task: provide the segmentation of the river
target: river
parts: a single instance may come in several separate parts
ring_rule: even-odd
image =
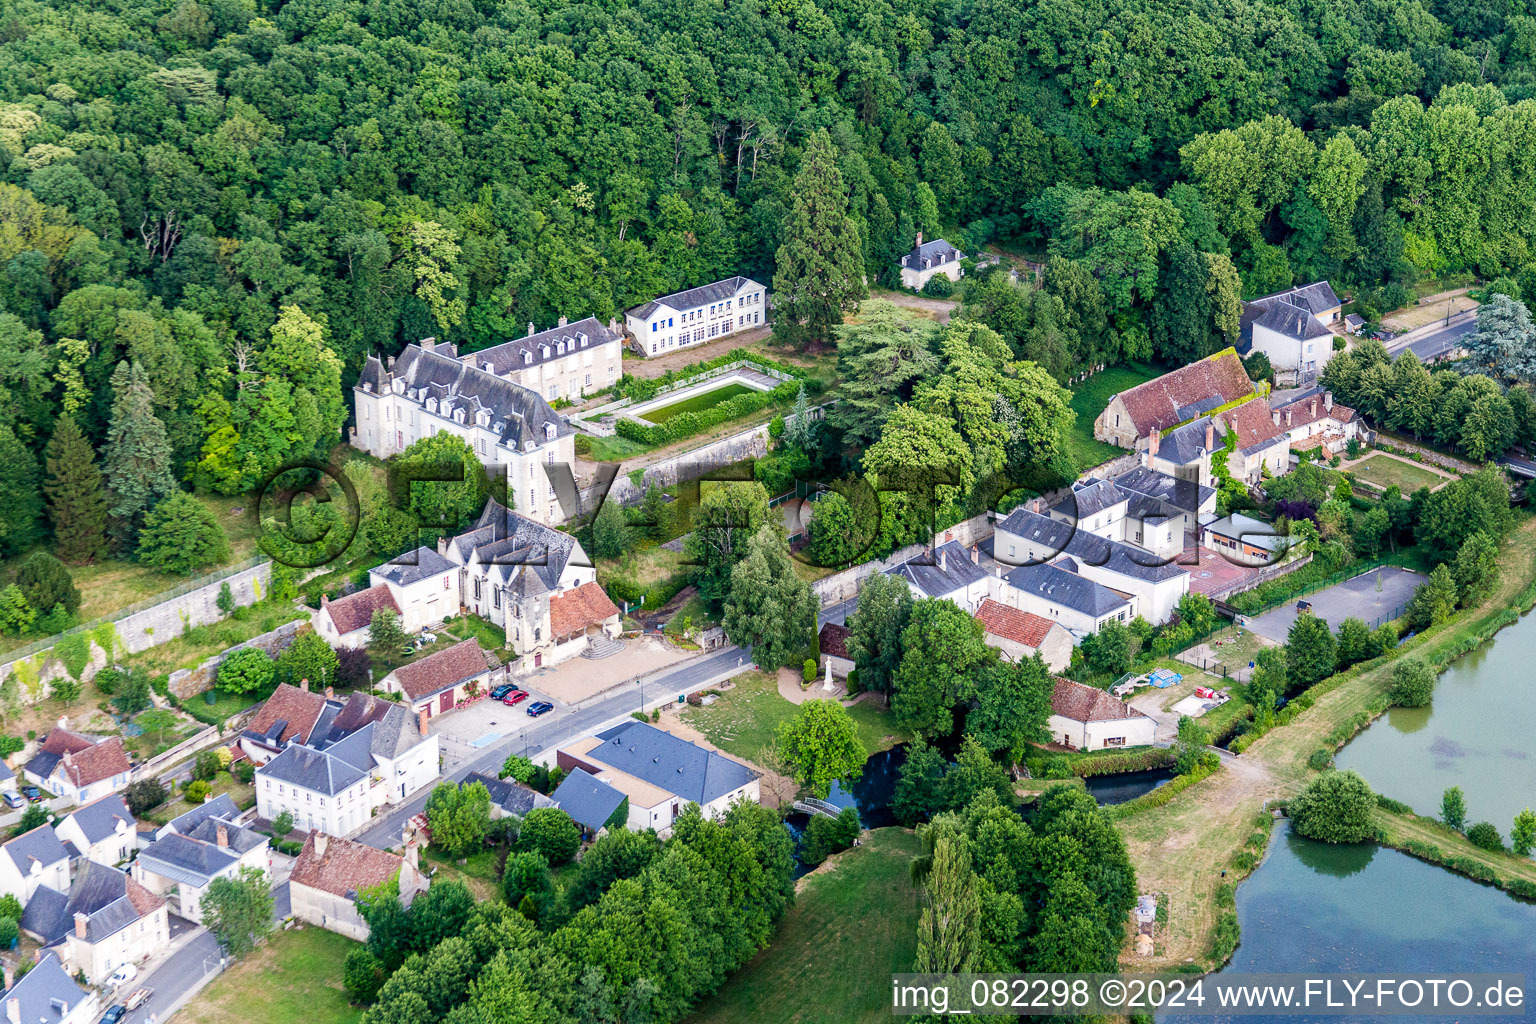
[[[1339,769],[1355,769],[1379,792],[1408,804],[1420,815],[1438,816],[1443,790],[1455,784],[1465,792],[1468,822],[1491,821],[1507,839],[1514,815],[1526,807],[1536,807],[1536,703],[1530,688],[1532,651],[1536,651],[1536,615],[1526,615],[1487,643],[1456,661],[1438,680],[1432,704],[1424,708],[1394,708],[1347,745],[1335,758]]]

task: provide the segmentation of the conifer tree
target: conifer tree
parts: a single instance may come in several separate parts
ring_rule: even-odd
[[[830,137],[824,129],[811,136],[792,190],[793,205],[785,226],[784,240],[777,253],[777,270],[774,280],[776,307],[775,336],[800,348],[831,339],[833,329],[842,323],[844,313],[856,311],[859,300],[867,294],[863,279],[863,252],[858,230],[849,214],[847,193]]]
[[[40,476],[36,458],[18,438],[10,426],[0,424],[0,553],[8,556],[20,553],[37,541],[40,534],[39,524],[42,511],[42,498],[39,488]]]
[[[47,479],[44,488],[58,556],[67,563],[78,564],[89,562],[105,554],[108,501],[92,447],[71,415],[61,417],[46,450]]]
[[[112,377],[114,396],[104,455],[104,472],[110,496],[110,512],[115,540],[125,549],[133,550],[147,510],[178,488],[171,470],[171,448],[164,425],[155,414],[153,392],[141,367],[136,363],[119,365]]]

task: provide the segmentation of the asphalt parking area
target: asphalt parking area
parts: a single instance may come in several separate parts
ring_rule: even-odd
[[[1328,621],[1335,632],[1346,617],[1361,618],[1371,629],[1402,615],[1408,602],[1425,578],[1422,574],[1398,567],[1384,566],[1298,599],[1311,602],[1313,614]],[[1254,632],[1278,642],[1284,642],[1297,616],[1296,599],[1248,620],[1246,626]]]

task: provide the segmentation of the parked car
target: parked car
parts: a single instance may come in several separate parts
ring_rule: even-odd
[[[22,794],[26,797],[27,801],[35,803],[43,801],[43,796],[40,790],[35,786],[27,786],[22,789]]]
[[[500,698],[505,705],[512,706],[527,700],[529,696],[528,692],[515,687],[514,687]]]
[[[100,1024],[116,1024],[124,1018],[128,1011],[127,1007],[122,1004],[115,1004],[109,1008],[101,1018]]]
[[[492,689],[489,694],[492,699],[499,700],[503,699],[506,695],[518,689],[515,685],[509,684],[503,684]]]
[[[24,806],[27,800],[19,794],[11,791],[7,791],[3,793],[3,798],[6,806],[14,809]]]
[[[120,966],[109,978],[107,982],[107,987],[116,988],[134,980],[139,972],[135,964],[127,963]]]
[[[129,1011],[136,1009],[143,1005],[149,998],[152,994],[153,990],[149,987],[141,987],[133,992],[126,1001],[126,1006]]]
[[[554,709],[554,705],[547,701],[538,701],[529,705],[526,712],[531,717],[538,717]]]

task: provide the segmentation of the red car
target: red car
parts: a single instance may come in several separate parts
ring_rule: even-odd
[[[527,691],[518,689],[514,689],[501,698],[502,703],[510,707],[528,699],[529,695]]]

